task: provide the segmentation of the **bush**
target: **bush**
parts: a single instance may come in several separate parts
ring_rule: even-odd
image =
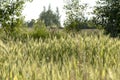
[[[73,30],[78,31],[80,27],[79,28],[79,23],[75,21],[70,22],[72,23],[66,25],[65,28],[65,29],[69,31]]]
[[[77,20],[73,21],[71,23],[67,24],[65,24],[65,29],[68,31],[72,31],[70,30],[75,31],[80,31],[82,29],[88,29],[89,27],[87,23],[88,22],[81,22]]]
[[[47,27],[40,27],[42,28],[35,29],[33,32],[32,37],[35,38],[44,38],[48,37],[49,34],[46,28]]]
[[[36,39],[37,37],[37,39],[42,38],[47,38],[49,35],[49,33],[45,25],[42,21],[38,21],[34,26],[34,29],[32,33],[32,37]]]
[[[15,27],[15,29],[14,27],[12,31],[11,31],[7,29],[6,30],[2,28],[0,30],[0,38],[5,41],[9,40],[13,39],[12,40],[16,41],[17,39],[25,41],[23,40],[27,39],[28,35],[29,37],[29,32],[27,28],[21,27]]]

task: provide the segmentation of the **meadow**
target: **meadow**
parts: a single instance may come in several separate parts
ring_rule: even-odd
[[[76,34],[70,33],[72,34],[67,34],[58,38],[55,36],[51,38],[41,39],[42,38],[37,39],[29,38],[29,37],[24,41],[20,39],[12,40],[14,39],[10,38],[6,40],[0,39],[0,80],[119,80],[120,78],[120,40],[117,38],[111,38],[108,36],[103,35],[102,33],[98,34],[86,34],[88,33],[83,34],[79,33],[74,33]]]

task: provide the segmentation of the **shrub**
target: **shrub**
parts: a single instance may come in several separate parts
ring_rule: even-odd
[[[89,27],[87,23],[88,22],[80,22],[79,20],[75,20],[75,21],[70,22],[72,23],[66,24],[65,25],[65,29],[68,31],[80,31],[82,29],[88,29]]]
[[[32,32],[32,37],[36,39],[37,37],[37,39],[42,38],[47,38],[49,34],[49,33],[45,25],[42,21],[38,21],[34,26],[34,30]]]

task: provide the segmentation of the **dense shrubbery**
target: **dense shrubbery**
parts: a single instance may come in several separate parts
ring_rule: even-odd
[[[42,21],[37,21],[37,23],[35,23],[33,27],[34,27],[32,32],[31,35],[33,38],[39,38],[37,39],[42,38],[47,38],[49,34],[49,33],[45,25]]]
[[[74,21],[73,21],[67,24],[65,24],[65,30],[70,31],[81,31],[83,29],[97,29],[97,28],[94,24],[94,23],[89,20],[87,20],[83,22],[79,21],[80,20],[76,20]]]
[[[49,34],[46,28],[47,27],[43,27],[35,29],[32,33],[32,37],[35,38],[39,38],[37,39],[42,38],[47,38]]]
[[[22,41],[29,39],[29,38],[40,39],[40,38],[43,39],[51,38],[51,39],[55,37],[58,38],[63,37],[61,36],[67,35],[61,30],[58,29],[60,28],[45,28],[47,27],[43,24],[45,23],[40,22],[39,24],[37,23],[35,24],[33,28],[21,27],[15,27],[12,32],[9,32],[9,30],[3,31],[5,30],[1,28],[0,31],[0,38],[4,40],[8,40],[10,38],[14,39],[16,41],[17,39],[24,40]],[[5,32],[8,31],[7,33]]]
[[[65,29],[69,31],[73,31],[71,30],[75,31],[73,30],[78,31],[82,28],[79,27],[81,27],[78,21],[74,21],[65,26]]]
[[[99,0],[97,3],[97,4],[95,8],[94,13],[96,15],[94,19],[94,20],[97,25],[101,25],[102,26],[100,27],[104,29],[106,34],[110,34],[111,37],[120,37],[120,1],[118,0]]]

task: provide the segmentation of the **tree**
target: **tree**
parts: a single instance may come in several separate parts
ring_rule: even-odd
[[[56,10],[56,14],[54,15],[57,15],[53,17],[55,17],[54,22],[57,26],[61,27],[60,21],[60,17],[61,17],[59,12],[59,8],[57,6]]]
[[[72,23],[73,23],[77,26],[75,27],[81,27],[78,25],[82,24],[80,23],[85,21],[84,13],[87,7],[87,5],[85,4],[80,4],[80,0],[66,0],[66,5],[64,7],[66,11],[66,16],[67,18],[64,23],[65,27],[67,26],[68,28],[70,24],[71,27]],[[77,29],[79,28],[75,28]],[[77,23],[76,24],[76,22],[77,22]],[[74,25],[73,26],[74,28]]]
[[[94,13],[96,16],[94,20],[96,23],[97,24],[101,25],[101,26],[105,31],[106,34],[109,34],[113,37],[120,36],[120,0],[100,0],[97,4],[96,9],[95,7]]]
[[[30,22],[27,22],[27,26],[29,27],[33,27],[35,23],[35,20],[33,19],[32,18]]]
[[[21,13],[23,8],[23,6],[26,1],[31,1],[29,0],[0,0],[0,23],[4,29],[6,29],[13,30],[14,26],[15,28],[17,24],[18,25],[21,20],[20,21],[21,17]]]
[[[48,26],[52,26],[57,25],[55,26],[60,27],[60,18],[59,11],[58,7],[55,13],[51,10],[51,6],[49,5],[47,12],[45,6],[44,9],[41,13],[39,19],[40,20],[44,21],[45,24],[48,28]]]

